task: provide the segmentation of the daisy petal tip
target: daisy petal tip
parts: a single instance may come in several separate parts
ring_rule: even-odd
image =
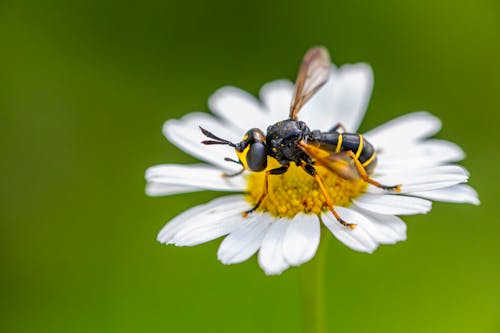
[[[259,264],[264,272],[266,276],[277,276],[282,274],[288,267],[276,268],[267,268],[261,267],[263,266]]]
[[[365,253],[370,254],[370,255],[374,253],[378,247],[378,246],[371,248],[366,251]]]
[[[406,115],[406,116],[414,119],[420,119],[425,121],[434,123],[437,127],[441,127],[442,123],[440,119],[436,116],[430,112],[426,110],[423,110],[419,111],[412,112]]]
[[[221,263],[226,266],[229,265],[233,264],[232,263],[228,261],[218,258]]]
[[[224,86],[218,89],[209,97],[208,101],[208,105],[210,109],[216,113],[227,109],[227,107],[233,105],[234,102],[241,103],[245,103],[251,106],[255,106],[256,100],[254,96],[243,90],[239,88],[233,86]]]
[[[224,265],[231,265],[240,263],[244,261],[246,260],[238,260],[232,257],[225,256],[223,255],[219,255],[218,253],[217,257],[220,262]]]
[[[378,247],[379,244],[375,244],[369,245],[366,244],[362,247],[355,246],[344,243],[347,247],[354,251],[363,253],[370,254],[370,255],[374,253]]]
[[[422,111],[416,112],[416,115],[420,117],[421,119],[422,120],[429,124],[433,128],[435,129],[435,133],[439,132],[439,131],[442,127],[442,122],[439,118],[428,111],[423,110],[425,111]]]
[[[232,264],[230,260],[231,259],[227,257],[222,253],[223,252],[219,250],[217,254],[217,259],[224,265],[228,265]]]
[[[157,241],[162,244],[167,245],[171,244],[171,240],[168,238],[161,235],[158,235],[157,237]]]
[[[168,223],[158,234],[157,236],[157,240],[159,243],[167,245],[172,244],[173,239],[175,235],[175,231],[171,229]]]
[[[170,237],[171,239],[170,235],[166,235],[166,233],[162,230],[158,233],[157,237],[157,241],[160,243],[165,244],[169,241]]]
[[[173,134],[174,128],[179,125],[179,123],[180,121],[176,119],[170,119],[166,121],[165,121],[162,127],[162,132],[166,138],[170,140],[170,138]]]
[[[155,182],[148,182],[145,188],[145,192],[147,196],[152,197],[158,197],[168,195],[193,191],[189,187],[179,186],[172,186]]]
[[[340,71],[346,73],[354,73],[356,72],[367,77],[368,79],[373,80],[373,70],[370,64],[369,64],[365,62],[359,62],[357,63],[348,63],[341,66],[337,69],[332,64],[332,71],[331,75],[335,75],[336,73],[334,72]]]
[[[479,196],[476,190],[472,187],[466,184],[462,184],[462,188],[464,189],[467,194],[468,191],[468,198],[466,198],[470,200],[464,202],[467,202],[474,205],[479,206],[481,203]]]
[[[209,97],[208,102],[208,103],[210,107],[218,103],[220,98],[222,98],[229,95],[239,94],[243,91],[238,88],[233,86],[227,85],[226,85],[219,88]]]
[[[279,79],[267,83],[262,86],[259,92],[259,96],[261,100],[265,100],[268,96],[270,94],[277,91],[288,90],[290,90],[290,92],[293,92],[294,85],[291,81],[284,79]]]
[[[481,203],[481,202],[476,191],[471,188],[471,192],[468,198],[463,198],[465,199],[461,202],[471,204],[475,206],[479,206]]]
[[[374,253],[382,243],[380,243],[376,241],[375,241],[371,244],[367,244],[366,248],[363,250],[356,249],[352,248],[351,249],[356,251],[359,252],[365,253],[370,255]]]
[[[359,71],[361,75],[363,75],[366,84],[370,91],[372,90],[374,81],[374,75],[373,70],[370,64],[361,62],[363,63],[357,63],[351,66],[354,68]]]

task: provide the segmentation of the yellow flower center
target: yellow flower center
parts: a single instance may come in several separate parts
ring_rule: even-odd
[[[268,190],[267,195],[257,210],[267,212],[277,217],[292,217],[299,213],[318,214],[328,209],[326,202],[318,186],[313,178],[304,171],[301,167],[291,164],[287,172],[281,175],[269,175]],[[331,199],[334,206],[341,206],[346,207],[350,205],[352,200],[364,192],[367,187],[367,183],[362,180],[347,180],[321,166],[315,166],[315,167],[325,186],[327,193]],[[265,171],[249,173],[247,180],[247,194],[246,199],[253,205],[257,203],[264,190]],[[269,159],[269,168],[275,168],[279,166],[275,160]]]

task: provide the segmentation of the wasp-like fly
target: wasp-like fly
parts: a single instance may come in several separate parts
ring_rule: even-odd
[[[360,178],[368,183],[385,190],[400,191],[400,185],[390,186],[383,185],[370,178],[377,163],[375,148],[360,134],[354,133],[346,133],[343,127],[340,123],[327,132],[312,130],[303,122],[296,118],[301,109],[310,99],[328,80],[330,69],[330,58],[327,50],[322,47],[311,48],[305,55],[298,73],[288,119],[276,123],[268,127],[266,136],[260,129],[254,128],[247,131],[241,142],[235,143],[225,140],[200,127],[203,134],[211,139],[201,142],[206,145],[217,144],[222,144],[234,147],[239,160],[225,159],[242,165],[242,170],[234,174],[224,176],[229,177],[240,174],[245,170],[257,172],[266,170],[263,191],[258,201],[252,209],[243,213],[245,215],[253,212],[261,205],[268,192],[268,175],[281,175],[286,172],[292,162],[303,169],[306,173],[313,177],[319,188],[330,211],[341,224],[352,229],[356,226],[343,220],[334,209],[332,201],[327,192],[324,183],[316,170],[315,166],[322,166],[346,179],[354,180]],[[267,160],[269,156],[279,162],[280,166],[272,169],[267,169]]]

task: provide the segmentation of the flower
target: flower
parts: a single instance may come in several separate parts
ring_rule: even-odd
[[[385,191],[370,185],[355,189],[350,185],[335,187],[346,181],[327,171],[322,171],[322,176],[334,177],[326,186],[333,192],[335,209],[344,220],[358,225],[353,230],[342,226],[325,206],[312,178],[300,169],[277,176],[270,176],[268,204],[245,217],[241,213],[252,208],[262,188],[263,174],[246,172],[232,178],[220,177],[222,173],[236,172],[242,167],[223,159],[235,153],[227,146],[205,146],[199,143],[207,138],[198,130],[201,126],[232,142],[239,142],[249,128],[265,129],[276,122],[287,118],[294,85],[285,79],[265,84],[260,91],[260,101],[246,92],[234,87],[223,87],[210,97],[209,106],[215,116],[205,113],[191,113],[179,120],[169,120],[164,124],[163,131],[166,137],[181,149],[206,162],[190,165],[167,164],[150,167],[146,172],[147,194],[153,196],[208,190],[241,193],[221,197],[183,212],[165,225],[158,235],[158,242],[180,246],[193,246],[227,235],[219,247],[218,258],[224,264],[240,263],[250,258],[258,251],[258,262],[267,275],[279,274],[291,266],[297,266],[310,260],[315,254],[320,241],[320,233],[329,231],[340,241],[353,250],[371,253],[381,244],[392,244],[406,239],[406,225],[398,216],[402,215],[425,214],[431,210],[431,200],[438,201],[479,204],[477,193],[466,184],[469,174],[464,168],[453,163],[464,159],[464,152],[456,145],[448,141],[429,138],[440,130],[441,120],[426,112],[416,112],[399,117],[363,134],[364,138],[377,148],[378,164],[371,178],[383,184],[402,184],[400,193]],[[312,129],[326,131],[338,122],[342,123],[348,132],[356,132],[366,109],[372,89],[373,75],[369,65],[361,63],[337,67],[332,65],[329,80],[301,111],[298,117]],[[349,195],[345,189],[353,190]]]

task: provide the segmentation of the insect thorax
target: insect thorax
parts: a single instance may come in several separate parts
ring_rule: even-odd
[[[277,160],[282,164],[289,162],[299,162],[307,157],[298,145],[298,142],[305,138],[310,132],[310,130],[304,122],[290,119],[280,121],[268,127],[266,137],[266,145],[269,151],[269,155]]]

